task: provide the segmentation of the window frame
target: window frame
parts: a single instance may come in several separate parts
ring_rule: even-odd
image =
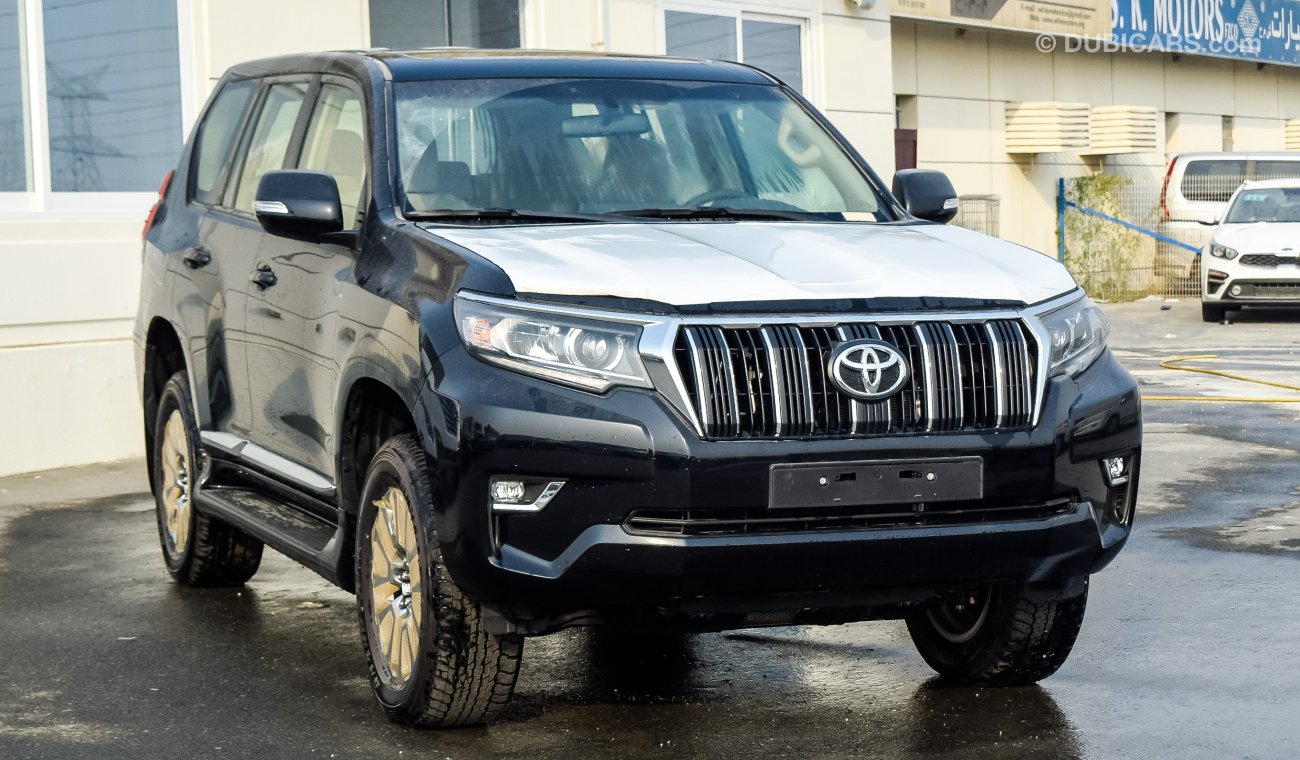
[[[362,107],[363,149],[366,173],[362,188],[362,193],[358,201],[358,218],[364,219],[364,210],[368,208],[373,197],[374,169],[370,115],[364,88],[356,81],[348,77],[332,74],[325,74],[316,77],[312,88],[308,94],[311,99],[307,112],[306,119],[294,127],[301,130],[291,141],[289,151],[294,154],[291,168],[300,169],[305,140],[319,105],[325,84],[345,87],[353,93]],[[355,230],[363,227],[354,218],[352,227],[345,224],[345,230]]]
[[[93,219],[97,221],[141,221],[157,198],[156,188],[139,191],[53,191],[48,110],[43,0],[16,0],[20,22],[20,65],[24,81],[26,146],[28,150],[30,186],[29,190],[0,192],[0,221],[30,220],[34,218],[52,220],[87,220],[87,209],[93,209]],[[178,67],[180,90],[181,129],[177,136],[177,162],[200,105],[195,87],[194,62],[196,56],[192,3],[187,0],[175,0],[177,9]]]
[[[800,28],[800,68],[802,80],[802,89],[797,91],[810,102],[819,105],[820,90],[819,73],[812,64],[811,51],[817,42],[818,20],[812,13],[800,10],[759,4],[731,4],[705,0],[694,2],[687,0],[661,0],[656,7],[656,48],[660,54],[668,55],[666,13],[670,11],[732,18],[734,23],[738,62],[748,66],[745,60],[743,21],[748,20],[795,25]]]
[[[242,79],[230,79],[219,83],[219,90],[214,90],[207,107],[203,110],[195,124],[191,149],[186,157],[186,204],[209,208],[219,207],[226,194],[226,187],[231,170],[235,164],[251,118],[260,105],[263,88],[262,82],[256,76]],[[199,199],[196,194],[197,168],[200,156],[197,150],[202,136],[202,129],[211,113],[211,109],[220,93],[232,86],[246,82],[253,82],[254,86],[241,114],[229,150],[229,154],[219,169],[211,193],[219,202],[212,203]]]
[[[305,83],[307,87],[302,106],[297,115],[280,169],[295,169],[301,149],[306,125],[311,114],[320,88],[320,74],[296,74],[262,77],[260,87],[254,98],[253,106],[245,116],[240,136],[226,172],[218,203],[210,206],[211,210],[222,212],[245,219],[255,220],[257,216],[250,210],[237,209],[234,205],[234,197],[244,170],[244,165],[254,132],[271,88],[283,84]]]

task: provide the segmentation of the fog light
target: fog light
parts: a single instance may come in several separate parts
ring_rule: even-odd
[[[512,480],[498,480],[491,483],[490,491],[492,500],[497,503],[508,504],[517,504],[523,501],[525,496],[525,486],[522,481]]]
[[[1125,457],[1110,457],[1102,460],[1103,469],[1109,486],[1115,487],[1128,483],[1128,466]]]
[[[1230,294],[1234,296],[1240,296],[1242,292],[1242,287],[1239,285],[1233,285],[1229,290]]]
[[[511,478],[493,478],[489,485],[489,495],[492,511],[496,513],[534,513],[542,511],[561,490],[566,482],[531,478],[522,480]]]

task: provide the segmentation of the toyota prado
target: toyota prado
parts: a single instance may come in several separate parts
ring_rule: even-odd
[[[921,656],[945,678],[1001,685],[1035,683],[1063,665],[1082,623],[1090,576],[1112,560],[1130,535],[1140,458],[1140,402],[1135,382],[1106,347],[1108,321],[1058,263],[1033,251],[947,225],[958,204],[948,179],[934,171],[898,172],[891,192],[821,113],[771,75],[739,64],[662,58],[465,50],[307,54],[238,64],[220,80],[146,224],[142,292],[135,340],[163,559],[177,583],[212,586],[247,582],[268,545],[354,593],[372,690],[392,720],[424,726],[472,725],[500,714],[513,689],[524,638],[575,626],[609,626],[655,636],[765,626],[904,619]]]

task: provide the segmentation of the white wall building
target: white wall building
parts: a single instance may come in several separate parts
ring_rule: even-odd
[[[1041,53],[1033,33],[990,28],[988,21],[900,17],[916,0],[856,4],[845,0],[485,0],[0,0],[0,410],[0,475],[140,455],[143,447],[130,337],[137,299],[141,224],[205,97],[227,67],[241,60],[303,50],[445,45],[501,46],[723,57],[754,63],[797,85],[847,136],[887,180],[894,170],[896,129],[914,130],[916,165],[947,170],[962,195],[998,195],[1001,236],[1044,250],[1053,250],[1055,179],[1108,169],[1159,175],[1169,150],[1282,149],[1284,124],[1300,117],[1300,67],[1166,53]],[[1151,151],[1095,159],[1071,151],[1009,155],[1004,138],[1007,103],[1044,102],[1155,107],[1160,113],[1158,142]]]

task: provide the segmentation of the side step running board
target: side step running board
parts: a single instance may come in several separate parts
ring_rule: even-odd
[[[200,488],[196,497],[196,504],[201,511],[242,530],[321,575],[331,582],[351,590],[352,569],[344,557],[350,559],[350,553],[342,550],[350,540],[347,516],[340,513],[338,524],[332,524],[317,516],[283,503],[272,500],[253,490],[228,487]]]

